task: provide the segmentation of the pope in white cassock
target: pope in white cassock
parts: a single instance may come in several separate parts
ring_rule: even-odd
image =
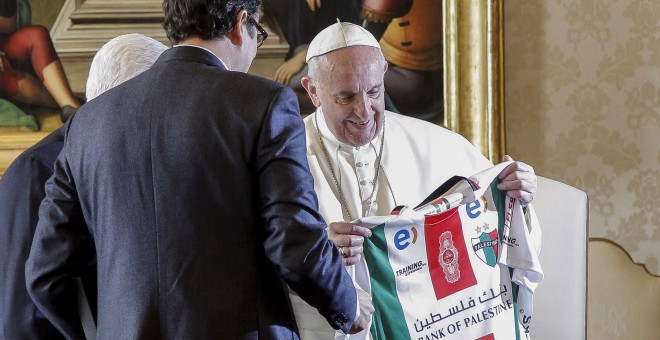
[[[492,166],[491,162],[463,137],[437,125],[384,110],[384,77],[387,65],[378,43],[371,34],[360,26],[338,22],[321,31],[311,42],[306,59],[309,67],[309,72],[302,82],[317,110],[305,119],[308,163],[315,180],[315,190],[319,199],[320,211],[327,222],[350,221],[366,216],[387,215],[398,205],[416,206],[436,188],[454,175],[469,176]],[[330,237],[343,254],[346,268],[353,276],[356,286],[370,293],[370,283],[362,253],[363,238],[372,235],[368,229],[354,224],[353,230],[338,230],[337,225],[331,225],[328,230]],[[302,340],[343,339],[370,339],[369,328],[355,335],[346,335],[334,332],[316,310],[293,294],[292,300]],[[521,162],[514,162],[502,171],[498,188],[507,191],[508,196],[518,198],[524,206],[531,202],[536,188],[536,176],[531,166]],[[540,249],[540,230],[533,209],[529,205],[526,210],[526,217],[534,245]]]

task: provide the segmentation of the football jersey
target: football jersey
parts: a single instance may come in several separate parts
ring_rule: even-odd
[[[496,177],[508,163],[502,163],[469,178],[454,177],[416,208],[398,207],[388,216],[374,216],[360,219],[360,224],[373,226],[372,235],[364,244],[364,254],[370,276],[373,302],[375,310],[370,331],[373,339],[484,339],[497,340],[526,339],[531,321],[533,292],[544,277],[536,249],[531,244],[522,208],[517,200],[508,197],[495,187],[500,180]]]

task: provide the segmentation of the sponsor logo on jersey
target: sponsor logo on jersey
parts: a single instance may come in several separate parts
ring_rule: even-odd
[[[398,231],[394,234],[393,245],[399,250],[403,250],[407,248],[411,244],[415,244],[417,241],[418,231],[414,226],[409,229],[402,229]]]
[[[478,199],[471,203],[466,204],[465,207],[467,215],[472,219],[476,219],[480,216],[482,212],[486,212],[488,207],[488,202],[485,196],[481,196],[480,199]]]
[[[419,261],[412,264],[406,266],[395,271],[397,277],[401,276],[402,275],[407,276],[419,270],[423,269],[426,265],[423,261]]]

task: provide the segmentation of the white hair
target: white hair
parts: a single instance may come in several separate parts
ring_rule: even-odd
[[[86,95],[87,101],[149,69],[160,55],[168,47],[154,39],[140,34],[133,33],[119,36],[112,39],[102,46],[95,56],[91,64],[88,79],[86,85]]]

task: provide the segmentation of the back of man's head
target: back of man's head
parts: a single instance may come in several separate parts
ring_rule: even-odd
[[[169,39],[173,44],[177,44],[193,36],[199,37],[203,40],[212,40],[223,39],[232,30],[238,14],[241,10],[245,10],[249,16],[256,19],[261,8],[261,0],[164,0],[163,5],[164,14],[165,18],[163,26]]]
[[[86,86],[86,96],[88,101],[108,90],[124,82],[149,69],[161,54],[168,47],[152,38],[139,34],[125,34],[112,39],[104,45],[99,50],[92,61]]]

